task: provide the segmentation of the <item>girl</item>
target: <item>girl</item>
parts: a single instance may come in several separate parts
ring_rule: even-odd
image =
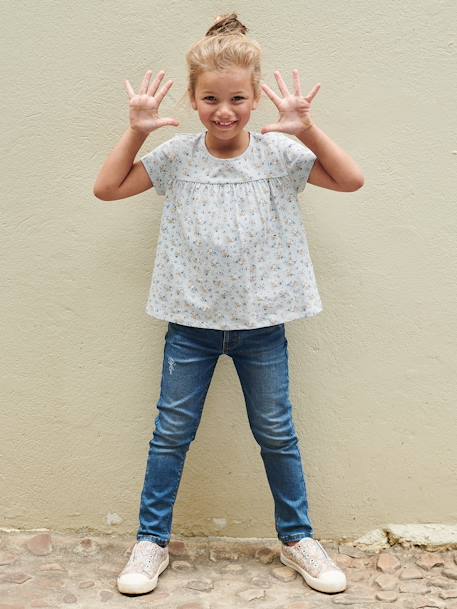
[[[311,105],[319,89],[318,83],[306,97],[302,94],[298,70],[293,71],[294,89],[291,93],[278,70],[275,75],[282,96],[260,81],[260,46],[245,36],[247,30],[234,13],[217,19],[204,38],[195,43],[186,55],[189,71],[188,96],[206,130],[196,134],[177,134],[134,162],[137,153],[148,134],[164,126],[180,126],[175,118],[159,118],[159,106],[174,82],[170,80],[158,90],[165,73],[161,70],[151,83],[151,70],[146,73],[138,95],[125,80],[130,102],[130,126],[101,169],[93,191],[97,198],[108,201],[123,199],[154,187],[165,199],[158,245],[146,312],[157,319],[167,320],[158,414],[149,450],[139,512],[139,527],[130,558],[116,581],[120,593],[139,594],[152,591],[169,563],[168,546],[172,525],[172,513],[189,445],[195,439],[207,393],[218,358],[225,353],[233,359],[244,395],[250,427],[260,450],[275,506],[275,526],[281,544],[280,561],[298,571],[310,586],[322,592],[340,592],[347,587],[345,575],[314,536],[308,513],[307,491],[289,395],[288,354],[284,322],[317,315],[322,309],[297,198],[307,184],[344,192],[355,191],[363,185],[363,177],[356,163],[318,127],[311,118]],[[260,133],[245,129],[260,101],[262,89],[279,111],[278,121],[264,127]],[[287,136],[297,136],[301,144]]]

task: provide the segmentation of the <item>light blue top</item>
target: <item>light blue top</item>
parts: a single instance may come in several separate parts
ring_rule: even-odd
[[[249,146],[241,155],[228,159],[221,159],[210,154],[205,143],[206,130],[197,134],[177,134],[140,158],[144,165],[158,194],[165,196],[155,262],[145,313],[156,318],[190,326],[225,330],[258,328],[316,315],[323,309],[316,282],[297,195],[304,190],[316,155],[299,141],[279,132],[261,133],[251,131]]]

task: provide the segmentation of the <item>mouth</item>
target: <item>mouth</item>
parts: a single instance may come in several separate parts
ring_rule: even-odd
[[[220,122],[214,121],[214,123],[218,128],[223,129],[229,129],[235,125],[239,121],[225,122]]]

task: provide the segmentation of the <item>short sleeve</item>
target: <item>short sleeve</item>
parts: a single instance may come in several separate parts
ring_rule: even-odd
[[[148,174],[157,193],[161,196],[165,194],[169,183],[173,178],[175,174],[175,165],[177,150],[178,135],[175,136],[159,145],[151,151],[140,158]]]
[[[284,140],[282,150],[286,169],[292,181],[297,192],[302,192],[306,186],[309,176],[317,156],[307,147],[303,144],[284,135]]]

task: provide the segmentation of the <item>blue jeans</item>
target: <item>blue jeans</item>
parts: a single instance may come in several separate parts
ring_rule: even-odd
[[[243,392],[251,431],[258,444],[275,505],[275,526],[278,537],[284,543],[314,536],[308,513],[307,492],[298,441],[292,417],[292,407],[289,397],[288,350],[284,323],[252,329],[222,330],[187,326],[168,321],[168,330],[165,337],[164,353],[160,397],[157,404],[158,413],[152,438],[150,442],[143,489],[141,495],[137,541],[146,539],[166,547],[171,535],[173,509],[189,445],[195,439],[207,393],[219,356],[225,354],[233,359]]]

